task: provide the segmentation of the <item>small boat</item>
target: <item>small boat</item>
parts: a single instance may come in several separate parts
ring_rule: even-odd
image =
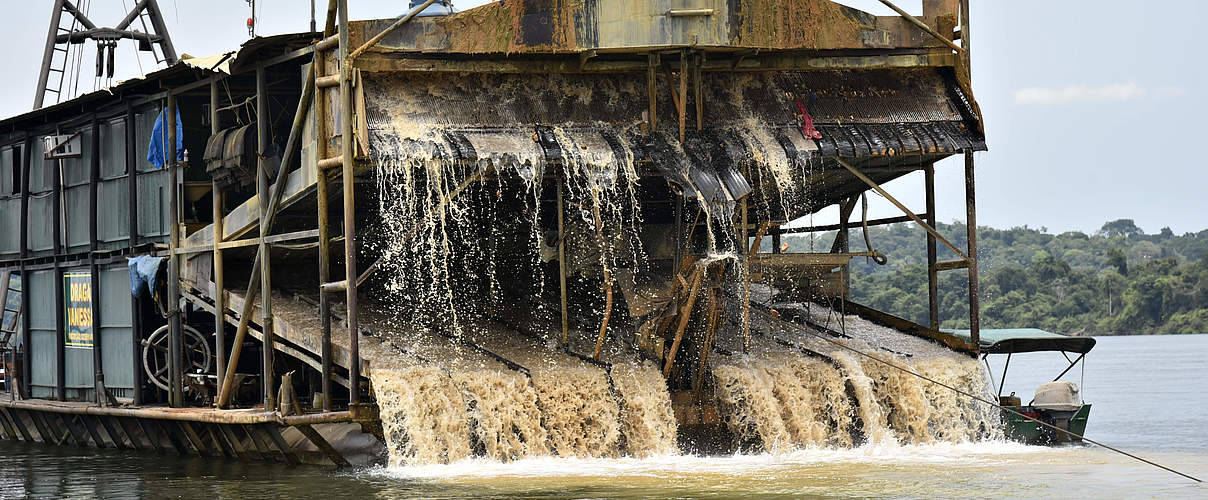
[[[997,395],[1009,438],[1032,445],[1056,445],[1082,442],[1091,406],[1082,400],[1079,383],[1059,380],[1083,360],[1096,343],[1092,337],[1071,337],[1033,328],[1015,328],[1011,329],[980,329],[979,347],[993,383],[994,375],[987,360],[990,355],[1006,355],[1006,359],[997,387]],[[1032,352],[1061,352],[1069,363],[1051,382],[1044,383],[1037,388],[1032,399],[1026,404],[1014,393],[1003,397],[1002,391],[1012,355]],[[969,330],[951,330],[953,334],[970,341]],[[1045,426],[1041,422],[1069,432],[1061,432]],[[1078,355],[1071,359],[1071,354]]]

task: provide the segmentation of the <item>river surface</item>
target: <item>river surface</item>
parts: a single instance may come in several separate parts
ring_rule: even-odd
[[[229,462],[0,441],[0,498],[392,498],[501,497],[574,498],[892,497],[897,498],[1208,498],[1208,487],[1095,446],[1047,448],[1000,442],[807,450],[778,455],[746,455],[722,457],[665,456],[646,459],[537,459],[504,464],[477,459],[450,465],[337,471],[323,468]],[[1085,369],[1084,398],[1093,405],[1086,436],[1202,478],[1208,478],[1208,392],[1201,386],[1208,377],[1208,335],[1100,338]],[[1068,364],[1058,353],[1014,355],[1003,393],[1017,392],[1027,402],[1037,385],[1054,377]],[[1062,379],[1080,382],[1084,374],[1077,366]],[[991,364],[998,384],[1003,359]]]

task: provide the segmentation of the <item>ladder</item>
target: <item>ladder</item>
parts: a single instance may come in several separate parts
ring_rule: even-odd
[[[13,336],[19,329],[23,300],[21,275],[10,271],[2,271],[0,275],[0,352],[9,349],[9,343]]]
[[[52,82],[53,76],[47,78],[46,92],[55,94],[55,103],[62,102],[62,89],[66,74],[66,70],[70,60],[70,53],[69,48],[72,44],[55,44],[52,50],[50,65],[48,71],[52,73],[57,73],[58,78],[57,82]],[[61,24],[56,28],[59,35],[73,33],[78,20],[72,17],[72,28],[64,28]],[[58,56],[62,54],[61,61]]]

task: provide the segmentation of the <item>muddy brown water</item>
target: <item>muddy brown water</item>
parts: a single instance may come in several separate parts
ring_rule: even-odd
[[[780,453],[708,457],[661,455],[644,458],[531,458],[505,462],[473,457],[450,464],[371,468],[340,471],[322,468],[246,463],[38,445],[1,441],[0,452],[0,498],[446,498],[457,497],[606,498],[863,497],[926,498],[946,497],[1073,498],[1208,498],[1208,488],[1093,446],[1055,448],[1031,447],[1002,441],[910,444],[874,444],[851,448],[802,448]],[[1103,338],[1090,357],[1085,376],[1085,398],[1094,404],[1087,435],[1201,477],[1208,476],[1208,395],[1192,382],[1208,376],[1208,335]],[[1024,394],[1059,371],[1060,355],[1014,356],[1005,390]],[[1076,371],[1065,378],[1078,381],[1081,374]]]

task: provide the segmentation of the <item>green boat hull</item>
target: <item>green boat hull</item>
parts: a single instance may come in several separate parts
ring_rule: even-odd
[[[1009,406],[1005,408],[1033,417],[1041,421],[1063,429],[1078,436],[1073,436],[1044,427],[1038,422],[1007,411],[1003,411],[1003,417],[1007,427],[1008,438],[1033,445],[1049,445],[1075,443],[1079,443],[1083,440],[1079,436],[1084,435],[1091,406],[1090,404],[1085,404],[1075,411],[1058,411],[1037,409],[1029,406]]]

